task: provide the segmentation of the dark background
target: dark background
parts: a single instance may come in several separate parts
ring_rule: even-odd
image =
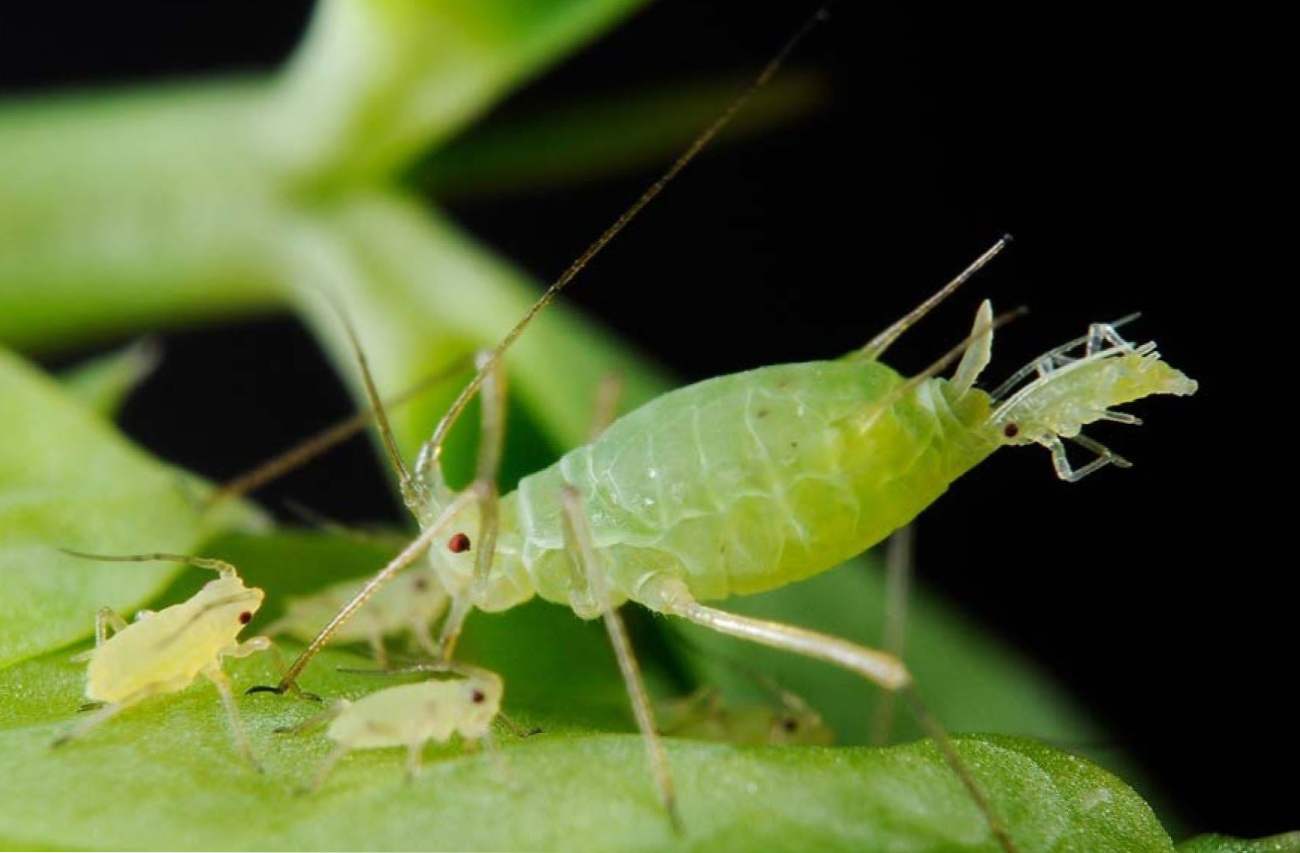
[[[1295,798],[1294,706],[1296,585],[1283,512],[1290,516],[1289,352],[1295,325],[1282,305],[1289,268],[1256,269],[1269,238],[1245,224],[1274,195],[1251,116],[1269,24],[1153,9],[1011,5],[981,12],[844,5],[802,45],[790,65],[823,73],[833,97],[817,114],[757,140],[715,149],[700,160],[576,284],[570,297],[686,380],[773,362],[833,356],[856,346],[961,268],[1005,230],[1017,243],[960,296],[898,344],[890,361],[914,371],[961,338],[982,295],[1003,309],[1025,303],[1033,313],[999,334],[992,373],[997,377],[1096,321],[1144,310],[1133,336],[1158,338],[1166,358],[1202,383],[1196,398],[1139,403],[1147,425],[1093,431],[1137,464],[1131,471],[1108,469],[1077,485],[1059,483],[1039,449],[1005,452],[961,481],[919,521],[921,577],[1057,674],[1151,772],[1193,828],[1256,836],[1300,827]],[[128,431],[165,456],[216,479],[224,478],[352,408],[307,334],[291,320],[272,320],[166,336],[166,364],[125,413]],[[213,1],[48,8],[0,17],[0,85],[9,93],[276,66],[299,38],[310,3],[231,4]],[[489,121],[637,88],[745,74],[766,60],[810,4],[664,3],[650,8],[505,103]],[[451,212],[475,232],[541,279],[553,278],[654,176],[647,173],[563,190],[455,203]],[[398,518],[366,444],[354,442],[343,453],[268,490],[271,501],[295,496],[340,519]],[[234,417],[195,418],[202,411],[235,412]]]

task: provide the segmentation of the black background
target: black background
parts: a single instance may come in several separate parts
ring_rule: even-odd
[[[1286,346],[1296,331],[1284,305],[1289,268],[1255,269],[1269,238],[1245,225],[1276,193],[1252,111],[1273,109],[1265,95],[1268,23],[1157,9],[1046,4],[963,11],[844,5],[800,47],[791,65],[825,75],[831,105],[786,129],[709,152],[590,269],[570,297],[686,380],[774,362],[834,356],[860,343],[967,263],[1005,230],[1017,243],[958,298],[900,342],[890,359],[915,371],[964,335],[978,299],[988,294],[1001,309],[1025,303],[1033,313],[999,334],[993,370],[999,376],[1093,321],[1144,310],[1137,336],[1158,338],[1164,356],[1202,383],[1196,398],[1138,404],[1148,426],[1097,431],[1138,466],[1129,471],[1109,469],[1075,486],[1058,483],[1042,450],[1006,451],[958,483],[919,522],[921,577],[1055,672],[1153,774],[1194,828],[1254,836],[1296,828],[1294,718],[1296,585],[1285,517],[1290,517],[1292,360]],[[166,364],[126,411],[127,429],[158,452],[211,477],[225,477],[351,408],[305,331],[287,319],[168,335]],[[8,93],[276,66],[302,33],[310,3],[232,4],[213,2],[83,5],[0,15],[0,83]],[[648,9],[504,103],[489,121],[643,87],[749,72],[793,30],[808,4],[666,3]],[[541,279],[552,278],[653,176],[647,173],[563,190],[452,204],[461,222]],[[294,495],[339,518],[398,517],[365,444],[355,443],[332,459],[271,489],[271,500]]]

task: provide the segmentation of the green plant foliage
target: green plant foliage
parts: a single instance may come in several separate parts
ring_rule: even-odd
[[[631,734],[621,682],[598,623],[582,623],[560,608],[536,602],[501,616],[478,614],[468,627],[463,655],[506,674],[506,712],[520,724],[546,730],[526,739],[504,734],[500,763],[451,745],[428,749],[426,772],[413,784],[403,780],[401,750],[359,752],[346,759],[320,793],[298,793],[330,748],[321,734],[283,735],[272,731],[320,712],[315,704],[266,695],[240,697],[241,712],[267,773],[255,774],[235,756],[216,694],[205,682],[131,709],[81,740],[53,750],[49,743],[76,718],[84,669],[63,649],[0,670],[0,840],[41,847],[405,849],[639,849],[676,846],[705,850],[782,848],[995,850],[983,819],[937,753],[925,742],[889,748],[738,747],[672,739],[670,750],[688,834],[675,840],[655,800],[639,739]],[[1086,761],[1025,740],[987,736],[962,738],[958,743],[1025,850],[1171,850],[1170,842],[1147,805],[1119,780]],[[275,601],[372,566],[383,547],[335,536],[228,537],[207,550],[238,562],[247,581],[276,591],[249,633],[275,616]],[[303,683],[330,697],[361,697],[388,679],[338,671],[337,667],[371,667],[365,658],[335,650],[314,663]],[[269,654],[229,665],[238,688],[274,681],[277,672]],[[164,603],[186,597],[206,578],[188,569],[160,598]],[[651,682],[660,692],[671,679],[664,665],[647,660]]]
[[[1187,840],[1177,845],[1177,853],[1297,853],[1300,849],[1300,832],[1293,832],[1264,838],[1249,840],[1214,834],[1201,835]]]
[[[106,354],[88,359],[62,372],[60,378],[66,390],[85,406],[108,418],[112,418],[130,394],[151,374],[158,364],[160,353],[156,345],[148,340],[142,340]]]
[[[59,553],[58,546],[102,553],[136,553],[148,550],[188,551],[218,530],[239,520],[250,524],[254,516],[236,505],[207,516],[200,506],[207,487],[186,473],[158,462],[120,436],[108,423],[66,395],[59,385],[16,357],[0,349],[0,398],[5,404],[0,456],[0,576],[4,580],[0,601],[0,666],[85,638],[93,625],[94,612],[102,605],[127,610],[155,596],[176,568],[155,563],[105,566]]]

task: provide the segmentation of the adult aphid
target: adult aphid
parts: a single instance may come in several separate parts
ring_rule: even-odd
[[[85,697],[95,711],[55,741],[56,746],[80,737],[125,710],[153,696],[176,692],[188,687],[199,674],[215,685],[226,711],[236,750],[257,768],[222,664],[225,658],[238,658],[271,648],[271,640],[261,635],[239,643],[238,636],[264,602],[263,590],[245,586],[234,566],[221,560],[164,553],[118,556],[92,554],[63,549],[66,554],[87,559],[119,562],[174,561],[216,571],[219,575],[187,600],[158,611],[141,611],[130,624],[110,608],[101,608],[96,617],[96,647],[73,658],[88,661]]]
[[[504,687],[501,676],[481,668],[462,666],[451,678],[433,679],[381,689],[353,702],[338,700],[326,711],[297,726],[277,730],[296,734],[327,723],[326,736],[337,744],[318,771],[310,790],[318,790],[340,760],[352,750],[403,747],[407,750],[407,775],[412,778],[419,772],[424,747],[430,741],[446,743],[457,733],[465,741],[491,747],[491,725],[499,713]],[[421,669],[416,667],[393,672],[415,672]]]
[[[431,633],[434,625],[446,610],[449,599],[435,571],[426,567],[411,570],[376,595],[369,606],[332,638],[334,642],[368,642],[380,667],[387,667],[385,638],[408,632],[421,647],[431,655],[437,652]],[[307,643],[315,636],[320,626],[357,594],[364,582],[349,580],[331,585],[310,595],[288,598],[284,614],[264,629],[269,636],[287,635]]]
[[[1112,408],[1152,394],[1191,394],[1196,384],[1159,360],[1152,346],[1133,347],[1110,326],[1093,325],[1078,360],[1062,366],[1055,351],[1032,366],[1040,375],[1025,388],[999,400],[973,386],[991,357],[994,319],[986,301],[967,340],[918,375],[906,378],[879,360],[894,340],[1004,248],[1004,237],[941,291],[844,359],[767,367],[708,380],[664,395],[619,419],[599,437],[520,482],[518,490],[501,498],[495,487],[505,421],[500,359],[534,316],[675,176],[738,108],[739,101],[708,128],[646,193],[584,252],[487,356],[408,471],[381,416],[380,425],[407,503],[423,532],[333,617],[272,690],[289,691],[311,658],[387,581],[429,553],[452,603],[439,646],[448,659],[470,610],[505,611],[535,595],[568,606],[581,618],[604,617],[649,755],[661,801],[677,824],[671,779],[641,678],[615,609],[626,600],[713,630],[834,664],[910,699],[919,719],[982,812],[1003,849],[1015,849],[973,773],[916,697],[910,673],[896,656],[811,630],[722,611],[701,602],[776,588],[828,570],[876,544],[920,513],[956,479],[1006,445],[1035,442],[1051,448],[1058,475],[1071,480],[1121,459],[1078,433],[1082,425],[1099,420],[1132,420]],[[481,391],[483,428],[475,481],[459,494],[448,488],[438,463],[445,437],[472,397]],[[1074,472],[1059,447],[1065,437],[1096,451],[1099,458]],[[460,533],[473,536],[476,551],[460,554],[430,545]],[[961,358],[952,380],[937,374]],[[767,81],[786,50],[755,81]],[[381,415],[380,402],[367,381],[372,407]]]

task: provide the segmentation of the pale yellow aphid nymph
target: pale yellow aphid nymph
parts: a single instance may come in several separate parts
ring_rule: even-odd
[[[367,608],[332,637],[334,643],[368,642],[380,667],[388,665],[384,638],[408,631],[421,648],[432,655],[437,653],[431,635],[433,626],[446,610],[449,598],[432,568],[420,567],[409,570],[375,595]],[[289,598],[282,616],[264,629],[269,636],[285,635],[307,642],[314,638],[320,626],[357,594],[365,580],[346,580],[331,585],[311,595]]]
[[[407,748],[407,773],[412,777],[418,772],[424,747],[431,741],[446,743],[457,733],[466,742],[490,744],[492,723],[499,713],[504,690],[503,680],[495,673],[475,667],[460,667],[460,674],[455,677],[400,685],[380,690],[355,701],[339,700],[328,710],[296,727],[280,730],[295,733],[329,722],[325,735],[337,745],[316,775],[312,790],[320,787],[339,760],[353,749]]]
[[[263,590],[245,586],[232,565],[219,560],[168,554],[109,556],[66,551],[75,556],[108,561],[176,561],[219,572],[218,578],[207,583],[190,599],[155,612],[141,611],[131,624],[107,607],[96,615],[96,647],[74,658],[88,660],[85,698],[98,710],[56,741],[56,746],[79,737],[122,711],[150,697],[181,691],[202,674],[215,685],[225,706],[237,750],[256,767],[241,724],[228,678],[222,668],[223,659],[243,657],[272,646],[268,637],[258,636],[241,643],[237,638],[265,600]]]

